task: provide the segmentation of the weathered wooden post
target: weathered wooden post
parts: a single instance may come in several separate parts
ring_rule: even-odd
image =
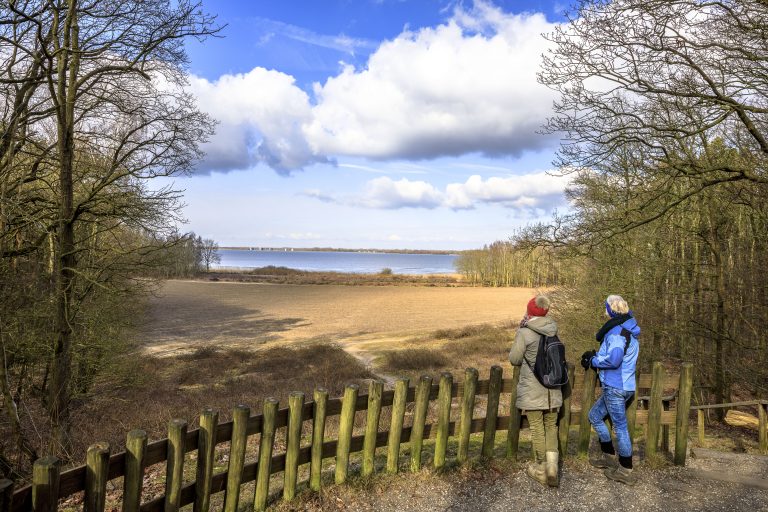
[[[421,467],[421,455],[424,430],[429,401],[429,397],[431,389],[432,379],[429,375],[422,375],[416,389],[415,404],[410,440],[411,456],[410,469],[414,472],[418,471]]]
[[[57,511],[59,488],[60,466],[60,462],[55,456],[46,456],[35,461],[33,467],[32,498],[32,507],[35,512],[53,512]]]
[[[676,417],[674,464],[684,466],[686,461],[688,437],[690,408],[693,383],[693,365],[688,362],[682,364],[679,380]]]
[[[491,367],[489,382],[489,389],[487,399],[487,408],[483,439],[482,442],[482,456],[488,458],[493,457],[493,451],[495,442],[496,424],[498,416],[498,411],[503,371],[500,366],[495,365]]]
[[[759,445],[759,450],[761,454],[768,454],[768,410],[767,412],[768,403],[758,403],[758,415],[759,425],[758,423],[759,433],[758,437]]]
[[[559,448],[561,457],[567,456],[567,449],[570,427],[571,405],[571,398],[573,386],[573,381],[575,373],[574,364],[568,363],[568,382],[561,388],[563,400],[562,405],[558,413],[558,432]]]
[[[109,467],[110,447],[108,443],[97,443],[88,447],[86,458],[86,472],[85,491],[84,508],[85,512],[102,512],[105,510],[107,477]]]
[[[450,416],[452,400],[452,391],[453,377],[451,373],[445,372],[441,374],[439,386],[438,405],[438,416],[437,431],[435,443],[434,467],[439,470],[445,466],[446,455],[450,424]]]
[[[669,401],[662,400],[662,416],[660,421],[661,427],[660,433],[661,449],[662,453],[666,453],[670,451],[669,446],[670,429],[669,424],[665,423],[664,418],[664,412],[670,411],[670,406]]]
[[[474,409],[478,378],[478,370],[474,368],[466,368],[465,374],[462,401],[461,404],[461,412],[459,434],[458,451],[457,458],[459,463],[464,463],[468,458],[469,443]]]
[[[136,429],[129,432],[126,441],[125,467],[124,472],[123,512],[139,512],[143,485],[144,471],[144,460],[146,452],[147,440],[147,433],[143,430]]]
[[[208,512],[210,505],[210,499],[216,441],[216,432],[218,424],[218,413],[212,409],[206,408],[201,412],[198,439],[198,453],[195,490],[195,501],[193,507],[193,512]]]
[[[324,388],[318,388],[314,390],[313,421],[313,434],[311,450],[310,477],[310,488],[315,491],[319,491],[321,487],[322,461],[322,447],[324,440],[324,435],[326,419],[326,413],[328,397],[328,391]]]
[[[705,415],[703,409],[697,409],[697,420],[698,440],[699,444],[703,446],[705,439]]]
[[[665,375],[664,368],[661,362],[653,362],[652,381],[649,405],[647,430],[646,439],[646,453],[649,457],[657,455],[660,427],[662,407],[662,395],[664,384],[664,377]]]
[[[340,417],[335,472],[335,483],[340,484],[345,483],[347,476],[352,435],[354,423],[356,402],[359,388],[357,384],[348,384],[345,389]]]
[[[0,512],[11,512],[13,503],[14,482],[9,479],[0,479]]]
[[[298,392],[292,392],[289,397],[289,413],[287,433],[286,452],[284,475],[284,480],[283,497],[285,501],[290,501],[295,497],[298,474],[298,463],[303,421],[302,415],[304,403],[304,393]]]
[[[177,512],[180,508],[181,491],[183,480],[184,459],[187,429],[187,422],[182,419],[174,419],[169,422],[167,449],[167,460],[166,475],[165,498],[165,512]]]
[[[369,388],[368,405],[364,441],[362,467],[362,476],[370,476],[374,471],[376,442],[382,405],[383,381],[370,381]]]
[[[273,450],[275,434],[275,422],[279,401],[272,397],[265,399],[262,414],[263,419],[262,424],[262,431],[260,441],[256,485],[254,497],[254,510],[258,512],[264,511],[266,507],[266,502],[268,495],[271,470],[271,462]]]
[[[506,456],[511,459],[516,460],[518,454],[520,429],[521,423],[521,410],[517,408],[516,404],[517,396],[517,388],[520,376],[520,367],[513,365],[511,376],[510,405],[510,417],[507,435],[506,448]]]
[[[395,383],[393,403],[391,411],[391,421],[387,447],[387,472],[394,474],[398,472],[400,448],[401,437],[408,392],[409,379],[405,378],[398,378]]]
[[[579,428],[578,456],[585,456],[588,454],[591,435],[591,425],[589,419],[589,412],[595,401],[595,389],[597,373],[594,369],[590,368],[585,371],[584,375],[581,405]]]
[[[233,422],[227,477],[224,505],[224,512],[237,512],[239,505],[240,488],[242,483],[243,471],[247,441],[247,426],[250,415],[250,408],[244,405],[240,404],[233,409]]]

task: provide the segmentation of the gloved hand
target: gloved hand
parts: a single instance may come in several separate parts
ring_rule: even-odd
[[[590,350],[583,353],[581,359],[581,366],[586,370],[591,367],[591,362],[592,358],[596,355],[596,351],[594,350]]]

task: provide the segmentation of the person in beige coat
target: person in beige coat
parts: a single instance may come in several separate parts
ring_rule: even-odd
[[[557,335],[557,323],[547,315],[551,301],[546,295],[538,295],[529,301],[526,314],[521,322],[509,355],[511,365],[520,367],[516,406],[527,416],[531,432],[534,457],[534,462],[528,466],[526,471],[529,476],[543,485],[558,486],[558,457],[557,418],[559,409],[562,404],[562,392],[558,389],[548,389],[540,384],[532,370],[535,363],[541,335],[552,336]]]

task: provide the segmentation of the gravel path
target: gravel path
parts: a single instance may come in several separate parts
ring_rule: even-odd
[[[323,511],[328,510],[397,512],[404,511],[506,511],[590,511],[601,510],[650,512],[697,511],[768,511],[768,490],[729,483],[699,479],[693,474],[696,469],[718,469],[758,477],[768,465],[768,457],[743,455],[745,464],[732,464],[726,469],[717,461],[691,459],[687,468],[671,467],[652,469],[641,464],[636,469],[638,483],[631,487],[607,480],[601,473],[582,462],[569,460],[564,469],[560,487],[555,489],[544,488],[527,477],[521,467],[495,460],[488,467],[453,471],[443,475],[436,475],[426,471],[416,475],[405,474],[377,479],[367,485],[333,487],[321,495],[291,507],[280,506],[279,510],[298,510]],[[757,475],[751,470],[760,467]]]

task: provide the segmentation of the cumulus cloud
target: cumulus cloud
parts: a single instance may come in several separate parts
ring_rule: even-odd
[[[338,156],[355,156],[373,159],[424,159],[473,153],[489,155],[516,155],[527,149],[537,149],[549,143],[547,138],[536,133],[552,107],[553,93],[536,82],[539,59],[547,44],[540,35],[554,28],[542,14],[508,14],[486,1],[476,0],[472,8],[456,7],[450,19],[438,26],[405,32],[377,47],[364,67],[343,66],[339,74],[314,85],[314,99],[301,90],[290,75],[259,68],[245,74],[224,76],[215,82],[194,78],[193,89],[200,99],[201,108],[221,120],[216,137],[205,148],[209,155],[201,168],[223,170],[249,168],[261,161],[283,173]],[[340,52],[348,52],[360,42],[337,39],[321,40],[330,46],[333,40]]]
[[[450,183],[442,191],[425,181],[412,181],[405,178],[395,181],[388,177],[380,177],[368,182],[359,197],[337,197],[314,190],[307,190],[304,195],[323,201],[379,209],[420,208],[431,209],[442,207],[458,210],[475,209],[478,205],[496,203],[510,209],[526,213],[545,213],[565,203],[564,192],[572,180],[572,175],[561,176],[540,172],[522,175],[503,177],[492,177],[485,179],[478,175],[471,176],[463,183]]]

